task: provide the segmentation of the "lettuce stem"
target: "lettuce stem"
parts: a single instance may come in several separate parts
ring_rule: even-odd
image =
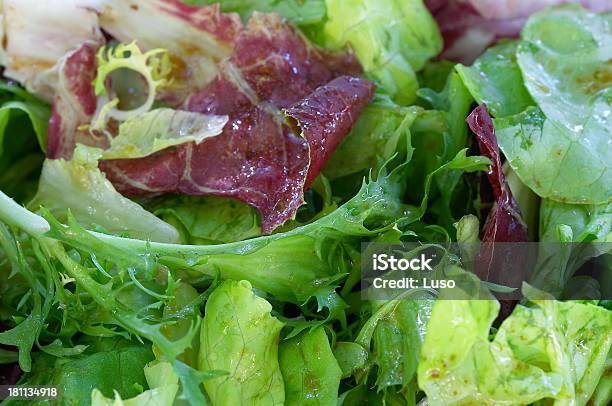
[[[0,219],[8,224],[19,228],[31,235],[36,236],[42,235],[50,230],[50,225],[45,219],[33,213],[20,205],[0,190]]]

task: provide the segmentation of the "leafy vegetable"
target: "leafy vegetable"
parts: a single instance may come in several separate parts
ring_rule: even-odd
[[[77,219],[90,226],[101,226],[108,231],[117,233],[126,232],[135,237],[163,242],[178,242],[178,233],[173,227],[148,212],[136,203],[120,195],[97,167],[97,159],[94,155],[95,151],[84,148],[78,148],[73,158],[70,162],[63,159],[51,160],[46,160],[43,167],[38,192],[34,200],[30,205],[35,208],[41,205],[65,217],[66,210],[70,210]]]
[[[606,168],[609,14],[591,14],[576,6],[555,8],[531,17],[520,39],[501,41],[469,67],[440,60],[428,62],[442,46],[437,27],[421,0],[338,0],[274,1],[149,0],[140,2],[80,0],[30,11],[32,1],[4,0],[1,62],[31,90],[53,103],[47,134],[48,107],[15,85],[0,85],[0,190],[0,229],[0,383],[60,385],[61,404],[126,405],[320,404],[357,405],[537,404],[608,405],[611,394],[612,315],[608,299],[612,278],[612,226]],[[405,242],[420,244],[410,255],[432,247],[443,255],[434,272],[457,282],[451,301],[443,289],[413,289],[373,301],[360,273],[373,244],[401,244]],[[442,19],[449,55],[467,46],[454,40],[470,21],[470,33],[480,33],[470,53],[474,55],[503,32],[518,32],[526,5],[518,3],[514,26],[508,26],[509,2],[482,1],[427,1],[427,7]],[[525,215],[531,238],[541,241],[535,275],[522,291],[526,299],[510,316],[509,301],[496,302],[490,292],[509,293],[512,289],[483,281],[467,269],[519,276],[480,247],[494,241],[524,241],[528,236],[519,212]],[[82,19],[52,37],[40,11]],[[37,197],[24,208],[36,184],[45,138],[49,160],[45,161]],[[54,41],[47,54],[36,44],[25,52],[14,47],[27,41]],[[522,270],[523,257],[511,257],[511,270]],[[555,157],[556,147],[570,147],[565,159]],[[457,239],[462,261],[447,246]],[[491,27],[490,12],[505,18]],[[477,108],[465,123],[475,101],[490,106]],[[579,180],[603,173],[587,186]],[[473,156],[477,143],[483,156]]]
[[[582,242],[586,242],[593,239],[602,241],[609,240],[612,229],[612,204],[607,204],[595,206],[591,205],[568,205],[548,200],[544,200],[540,212],[540,241],[562,241],[564,234],[569,237],[568,241]]]
[[[566,286],[580,266],[592,258],[599,256],[611,250],[609,243],[612,237],[612,205],[572,205],[560,203],[549,200],[543,200],[540,212],[540,238],[542,242],[535,271],[531,279],[531,283],[540,289],[545,290],[557,297],[561,297]],[[595,294],[600,295],[600,289],[596,286]],[[600,242],[591,247],[588,242]]]
[[[317,24],[323,21],[326,15],[325,0],[225,0],[221,1],[213,0],[186,0],[185,3],[196,5],[220,3],[221,7],[224,12],[236,12],[240,14],[243,20],[247,21],[253,12],[276,12],[299,26],[307,29],[309,25]]]
[[[574,302],[536,301],[536,307],[517,307],[510,317],[503,322],[493,341],[489,341],[489,330],[499,308],[498,302],[491,300],[440,300],[434,305],[421,355],[418,373],[420,387],[426,392],[429,403],[433,405],[465,404],[470,402],[485,403],[504,402],[510,404],[525,404],[544,399],[555,399],[561,402],[574,402],[583,406],[591,396],[603,371],[606,358],[612,342],[612,313],[596,306]]]
[[[11,196],[23,201],[30,197],[30,193],[35,187],[32,180],[42,161],[42,155],[38,152],[40,147],[44,152],[46,145],[46,132],[50,111],[48,106],[22,89],[15,85],[1,82],[0,87],[0,188]]]
[[[416,398],[415,383],[416,372],[419,361],[419,353],[424,335],[425,327],[434,301],[426,299],[418,300],[402,300],[389,308],[390,302],[385,303],[381,309],[386,308],[386,313],[383,317],[377,316],[374,320],[378,318],[372,338],[374,353],[374,362],[378,367],[376,383],[379,390],[391,392],[393,386],[399,386],[398,392],[403,393],[407,402],[415,402]],[[356,340],[364,345],[368,329],[364,327]],[[367,328],[370,321],[365,324]]]
[[[25,113],[36,136],[38,143],[43,151],[46,147],[46,137],[47,123],[50,112],[49,108],[46,104],[14,85],[1,83],[0,86],[1,99],[9,98],[9,101],[4,101],[0,107],[0,158],[3,154],[4,150],[4,140],[6,136],[7,129],[12,117],[12,113],[18,117],[20,112]]]
[[[260,235],[260,223],[259,216],[256,210],[245,204],[234,200],[215,197],[196,198],[192,197],[165,197],[151,203],[147,208],[180,231],[183,243],[199,245],[204,244],[217,244],[233,242],[243,240]]]
[[[597,386],[593,395],[589,401],[595,406],[603,406],[609,404],[612,399],[612,355],[609,354],[606,364],[604,375],[599,382],[598,386]]]
[[[604,60],[609,59],[602,47],[609,34],[603,26],[606,17],[587,12],[578,6],[557,7],[551,12],[539,13],[530,18],[523,32],[521,41],[506,42],[490,49],[469,68],[460,65],[456,68],[477,102],[486,102],[496,118],[495,125],[500,145],[514,171],[523,183],[541,196],[563,203],[604,204],[609,195],[609,172],[606,168],[607,157],[606,136],[610,126],[606,123],[607,89]],[[593,120],[581,123],[582,118],[593,116]],[[567,33],[567,37],[557,35],[560,29]]]
[[[523,275],[521,271],[525,266],[524,259],[514,259],[510,265],[504,255],[495,255],[494,242],[526,242],[528,238],[528,232],[517,203],[516,203],[502,169],[500,152],[492,120],[488,113],[485,105],[481,105],[473,111],[467,119],[468,124],[476,136],[481,153],[491,159],[493,163],[487,175],[488,181],[493,193],[494,204],[489,213],[482,232],[483,245],[476,261],[475,273],[482,279],[491,282],[516,287],[522,282]]]
[[[601,153],[605,154],[606,147],[598,142],[605,142],[605,132],[592,132],[593,139],[586,133],[574,136],[570,131],[547,119],[538,108],[531,107],[517,116],[494,120],[500,146],[508,158],[511,165],[523,182],[540,196],[564,203],[591,204],[603,203],[609,195],[608,186],[610,182],[602,160],[597,155]],[[596,148],[599,152],[595,152],[590,148]],[[592,140],[584,144],[583,140]]]
[[[72,1],[53,4],[48,3],[42,4],[33,0],[5,0],[1,11],[6,23],[2,25],[0,35],[3,39],[0,63],[4,66],[3,77],[17,81],[30,92],[39,96],[49,102],[53,100],[56,91],[60,85],[56,68],[56,64],[66,53],[87,41],[100,42],[103,37],[98,25],[95,3],[87,0]],[[70,25],[65,23],[71,21]]]
[[[227,371],[229,375],[209,380],[204,383],[207,393],[215,405],[232,405],[245,403],[257,405],[270,405],[283,404],[285,397],[282,374],[278,363],[278,351],[279,335],[283,324],[271,315],[271,305],[263,299],[256,297],[247,281],[238,282],[229,280],[222,283],[212,294],[207,303],[200,337],[201,345],[198,361],[201,370],[220,370]]]
[[[379,159],[389,160],[398,149],[398,145],[404,142],[410,142],[410,128],[419,113],[419,109],[415,107],[402,107],[394,103],[386,95],[376,94],[374,101],[365,108],[361,116],[348,136],[340,145],[325,167],[324,172],[331,180],[354,174],[362,174],[371,168],[375,168]]]
[[[610,83],[606,82],[606,61],[612,56],[604,44],[610,41],[610,33],[606,29],[606,17],[587,12],[578,6],[567,6],[534,15],[527,23],[517,50],[517,58],[526,86],[539,108],[531,107],[522,113],[495,121],[500,144],[511,165],[521,179],[540,196],[564,203],[599,204],[607,202],[611,194],[612,176],[608,166],[612,159],[608,146],[610,93]],[[559,27],[567,34],[560,37],[556,32]]]
[[[223,64],[216,78],[190,97],[185,107],[188,111],[231,116],[221,136],[210,138],[199,144],[183,144],[176,148],[162,151],[158,155],[137,159],[103,161],[102,168],[120,192],[134,196],[176,192],[192,195],[214,195],[238,199],[258,209],[262,216],[262,232],[269,233],[293,218],[303,202],[303,193],[314,181],[337,146],[347,134],[374,93],[374,84],[353,75],[360,69],[353,57],[342,53],[334,54],[317,49],[276,14],[258,14],[252,16],[246,29],[238,35],[232,56]],[[272,54],[283,54],[283,58],[268,58]]]
[[[478,104],[486,104],[491,114],[495,117],[506,117],[521,113],[528,107],[534,104],[533,100],[524,85],[521,71],[516,60],[516,50],[518,45],[517,41],[507,41],[489,49],[469,67],[460,64],[456,65],[456,69],[464,83]]]
[[[139,394],[139,388],[146,386],[145,375],[143,369],[147,363],[153,359],[153,354],[149,349],[134,345],[121,348],[114,348],[109,351],[102,351],[82,356],[76,359],[58,359],[54,362],[52,357],[47,356],[37,361],[41,364],[34,375],[26,383],[30,385],[53,385],[58,386],[62,404],[90,404],[92,390],[96,389],[100,395],[111,396],[115,393],[124,398],[128,398]]]
[[[217,247],[195,246],[185,250],[182,246],[166,245],[148,245],[140,241],[98,236],[113,247],[133,250],[143,255],[153,248],[159,255],[178,257],[179,263],[190,268],[190,262],[195,270],[212,276],[218,271],[223,279],[247,280],[255,287],[271,294],[280,300],[298,303],[308,299],[323,286],[332,282],[349,270],[345,261],[352,253],[351,247],[358,243],[359,237],[375,236],[400,221],[410,223],[422,217],[427,207],[427,197],[434,175],[449,170],[476,171],[485,169],[490,161],[482,156],[468,157],[463,149],[450,161],[428,176],[425,195],[418,210],[401,203],[400,198],[404,190],[402,182],[406,165],[399,166],[388,174],[382,169],[377,179],[364,184],[355,197],[331,213],[311,223],[286,232]]]
[[[405,105],[414,102],[418,85],[415,72],[420,70],[428,59],[434,56],[441,50],[442,42],[435,22],[421,0],[401,1],[397,0],[326,0],[327,19],[323,28],[321,42],[330,49],[340,49],[348,44],[354,50],[367,75],[379,84],[380,88],[398,104]]]
[[[168,339],[163,327],[174,320],[159,320],[157,316],[147,313],[155,310],[155,299],[165,301],[170,300],[153,281],[157,274],[166,269],[186,269],[188,279],[193,281],[194,273],[211,277],[219,275],[224,279],[248,279],[253,285],[280,300],[303,303],[313,295],[318,303],[318,313],[327,308],[329,320],[342,319],[342,301],[333,290],[334,283],[351,269],[349,264],[361,237],[374,236],[392,227],[396,220],[403,217],[407,223],[422,216],[422,212],[406,212],[399,199],[403,192],[404,166],[400,166],[387,176],[383,170],[377,179],[365,184],[357,196],[332,213],[311,223],[288,232],[221,246],[185,246],[144,242],[101,234],[92,235],[80,227],[72,216],[68,216],[68,226],[60,224],[47,211],[45,215],[50,224],[18,206],[2,203],[2,209],[10,208],[12,224],[31,233],[42,245],[44,252],[36,261],[55,258],[68,279],[65,283],[75,283],[104,312],[113,316],[106,320],[153,342],[160,352],[173,366],[181,382],[183,396],[196,403],[203,399],[198,387],[203,380],[220,376],[215,372],[196,372],[177,358],[193,344],[194,327],[189,329],[180,339]],[[466,157],[464,150],[453,160],[437,171],[459,167],[468,170],[483,169],[489,161],[476,157]],[[124,285],[123,276],[131,279],[129,294],[125,298],[118,286]],[[96,325],[87,328],[93,333],[113,334],[112,330]],[[168,276],[168,289],[172,289],[174,277]],[[46,237],[41,236],[50,225],[52,230]],[[39,333],[31,330],[29,337],[36,337]],[[427,207],[425,198],[421,206],[422,211]],[[63,244],[71,250],[68,256]],[[28,347],[23,346],[23,352],[27,355]],[[197,314],[192,320],[197,323]],[[324,315],[317,323],[325,320]]]
[[[120,124],[118,134],[110,140],[110,147],[102,152],[103,159],[140,158],[150,155],[165,148],[191,142],[198,144],[208,138],[220,134],[228,120],[228,116],[220,116],[208,115],[165,108],[160,108],[132,117]]]
[[[98,64],[96,77],[93,84],[96,96],[107,95],[106,80],[113,71],[120,69],[127,69],[132,70],[140,74],[147,84],[147,100],[139,107],[129,111],[122,111],[112,107],[106,112],[109,118],[114,118],[118,120],[124,120],[149,111],[152,107],[159,89],[169,84],[168,76],[171,71],[170,61],[165,49],[155,49],[142,53],[135,41],[129,44],[120,43],[113,48],[102,47],[98,52],[97,57]]]
[[[285,387],[285,404],[319,405],[330,404],[336,402],[340,383],[341,371],[330,347],[328,339],[322,326],[311,331],[305,332],[298,336],[282,342],[279,348],[279,361]]]
[[[164,362],[153,364],[149,364],[144,367],[144,372],[148,385],[150,389],[143,392],[132,398],[126,400],[122,400],[120,395],[116,390],[114,393],[114,400],[106,398],[100,390],[94,389],[91,394],[91,406],[98,406],[168,406],[172,406],[178,390],[178,378],[172,368],[171,364]]]
[[[424,179],[428,174],[455,157],[460,151],[468,146],[466,118],[469,112],[472,102],[471,96],[456,73],[451,73],[446,80],[444,87],[439,93],[429,89],[420,89],[418,95],[429,102],[435,110],[427,110],[418,116],[411,129],[413,144],[415,151],[409,177],[413,179]],[[436,203],[433,211],[437,216],[437,222],[449,231],[456,220],[453,210],[453,201],[456,197],[459,189],[462,171],[458,170],[445,171],[435,178],[435,188],[431,193],[430,199],[441,197],[440,201]],[[412,198],[420,198],[424,192],[417,181],[417,186],[411,188],[409,192]],[[463,214],[465,207],[459,212]]]
[[[568,5],[532,15],[523,29],[517,52],[517,59],[525,80],[525,85],[536,102],[548,119],[576,134],[583,134],[594,141],[610,128],[609,114],[605,114],[610,102],[609,60],[612,56],[612,52],[607,46],[612,39],[612,34],[608,27],[610,15],[590,13],[578,5]],[[565,35],[557,35],[560,30]]]

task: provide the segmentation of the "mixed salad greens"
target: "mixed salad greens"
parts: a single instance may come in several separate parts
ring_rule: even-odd
[[[58,386],[58,400],[5,400],[2,404],[121,405],[547,405],[608,405],[612,400],[612,304],[612,218],[612,4],[605,0],[568,4],[560,1],[448,0],[185,0],[2,0],[0,110],[0,384]],[[473,252],[452,269],[474,287],[457,299],[444,290],[411,289],[389,300],[364,300],[361,291],[361,251],[364,243],[474,244],[548,242],[563,246],[562,251],[540,251],[533,275],[522,286],[523,301],[497,300],[494,295],[504,291],[492,248]],[[595,260],[598,278],[583,272]],[[598,243],[595,252],[578,243]]]

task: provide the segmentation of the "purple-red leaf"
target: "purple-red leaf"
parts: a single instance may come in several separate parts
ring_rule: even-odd
[[[166,49],[173,66],[173,86],[162,90],[160,98],[173,106],[184,101],[190,94],[209,83],[216,76],[218,63],[232,54],[236,38],[244,28],[239,16],[234,13],[221,13],[219,3],[200,7],[187,5],[179,0],[149,0],[136,2],[123,0],[105,0],[100,16],[100,27],[117,41],[128,43],[135,40],[140,48],[144,51],[159,48]]]
[[[91,145],[96,144],[89,131],[78,129],[83,125],[89,123],[96,110],[96,98],[92,84],[95,78],[97,65],[96,54],[100,44],[93,41],[87,41],[75,50],[63,57],[59,64],[58,81],[56,93],[53,103],[52,113],[49,123],[47,141],[47,156],[52,159],[61,158],[71,158],[77,142]]]
[[[218,77],[191,97],[186,104],[187,110],[209,114],[229,115],[229,121],[221,135],[208,139],[197,145],[187,144],[140,159],[101,162],[101,167],[120,192],[130,195],[147,195],[168,192],[176,192],[194,195],[216,195],[236,198],[257,208],[262,213],[262,231],[270,232],[294,216],[303,199],[303,192],[318,175],[326,161],[340,142],[349,132],[362,110],[372,97],[374,86],[363,79],[340,75],[358,73],[361,67],[351,55],[324,53],[310,45],[298,31],[275,14],[254,13],[246,28],[237,38],[233,55],[221,63]]]
[[[500,284],[516,287],[523,281],[525,265],[524,261],[526,257],[519,254],[525,249],[524,245],[496,244],[500,243],[519,243],[528,241],[527,227],[521,216],[521,212],[512,194],[502,169],[500,153],[492,120],[484,104],[475,109],[467,119],[468,125],[477,138],[481,154],[489,158],[493,163],[487,177],[493,193],[494,203],[488,215],[481,237],[482,244],[475,266],[475,272],[481,279]]]
[[[352,53],[328,53],[312,46],[299,31],[276,14],[254,13],[245,28],[236,14],[221,14],[217,5],[202,7],[186,6],[177,1],[152,0],[133,6],[118,0],[110,0],[100,13],[100,25],[110,36],[125,42],[135,39],[144,50],[160,46],[169,50],[173,68],[174,87],[159,96],[166,102],[189,111],[229,116],[229,121],[220,135],[197,144],[183,144],[144,158],[104,161],[99,164],[120,193],[133,196],[167,193],[227,196],[246,202],[261,211],[263,232],[270,232],[294,216],[303,199],[304,189],[310,185],[340,142],[349,132],[362,110],[372,97],[374,85],[355,76],[361,74],[361,67]],[[49,129],[48,158],[71,158],[76,142],[104,147],[109,141],[83,129],[95,113],[96,99],[91,85],[96,73],[95,53],[101,44],[87,43],[65,57],[60,74],[60,89],[56,96]],[[112,135],[117,123],[111,121],[107,130]]]

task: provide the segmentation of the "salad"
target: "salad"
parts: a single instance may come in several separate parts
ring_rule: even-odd
[[[2,405],[39,404],[113,406],[157,405],[608,405],[612,400],[612,5],[609,0],[428,0],[1,0],[0,159],[0,384],[25,390],[0,393]],[[364,267],[374,247],[409,246],[413,249],[402,254],[425,267],[428,249],[438,252],[436,267],[460,286],[413,286],[375,297]],[[532,263],[523,254],[500,254],[501,247],[539,247]]]

